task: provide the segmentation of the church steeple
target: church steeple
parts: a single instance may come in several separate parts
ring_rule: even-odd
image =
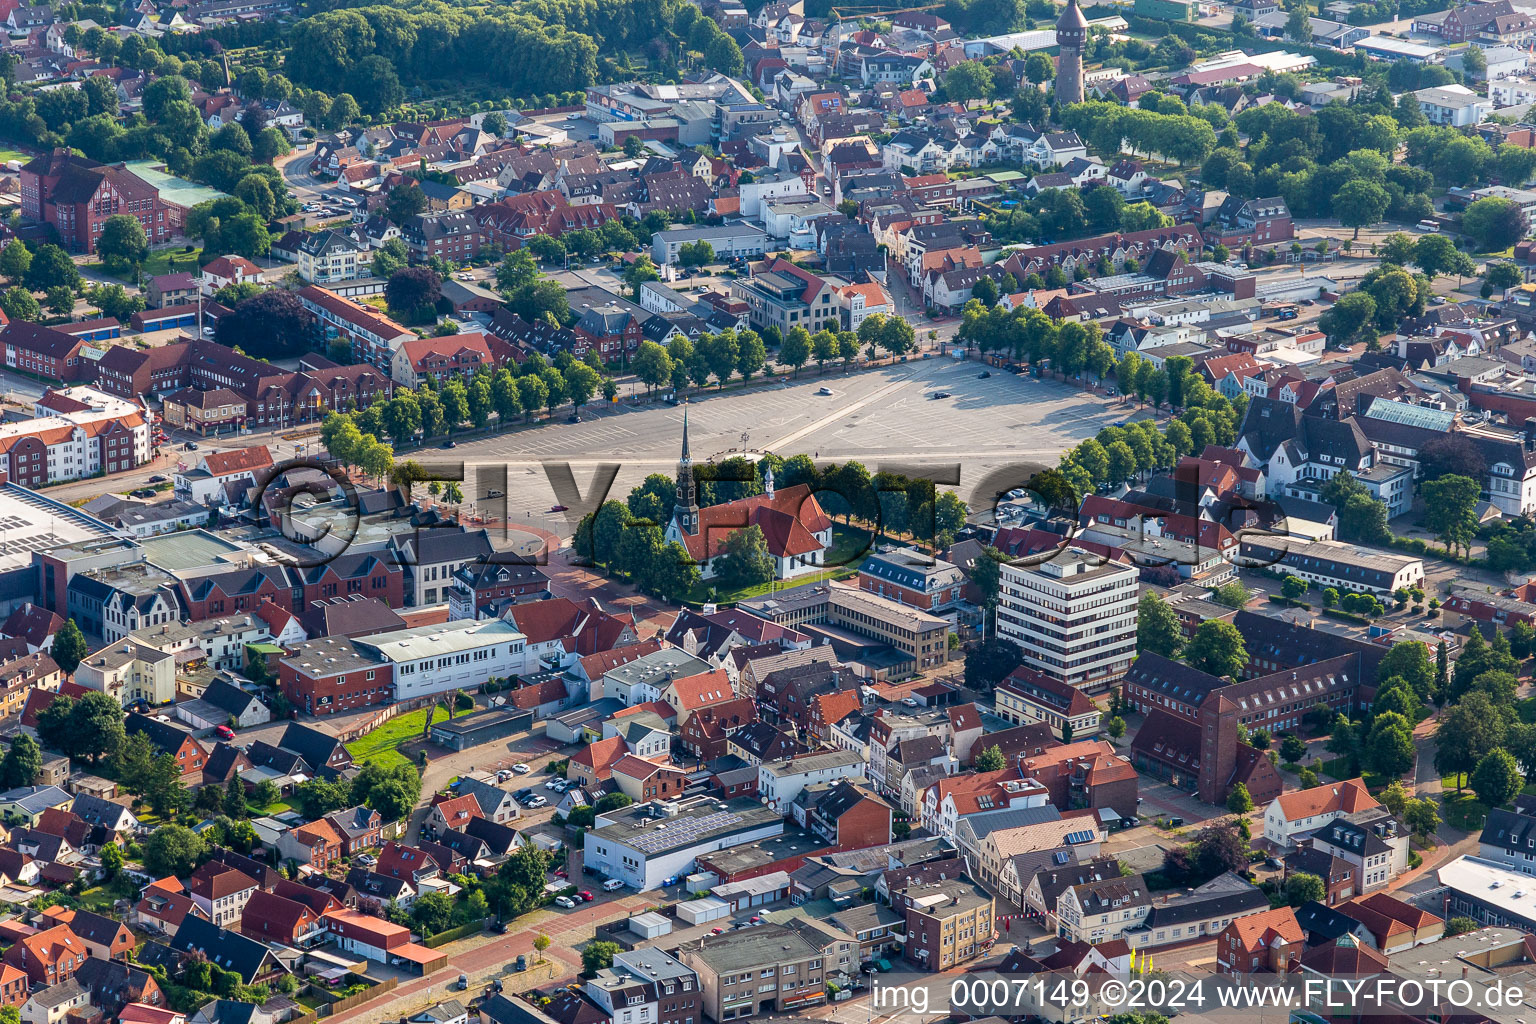
[[[696,488],[688,436],[688,411],[686,402],[684,406],[682,444],[677,474],[674,517],[681,532],[690,536],[698,534],[699,524],[699,508],[696,498]]]

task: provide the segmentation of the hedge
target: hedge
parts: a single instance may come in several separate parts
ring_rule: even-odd
[[[1374,621],[1369,617],[1347,612],[1337,608],[1326,608],[1322,610],[1322,614],[1333,618],[1358,624],[1369,626]]]
[[[429,948],[435,948],[453,941],[479,933],[485,929],[484,921],[473,921],[435,934],[423,940],[422,944]]]

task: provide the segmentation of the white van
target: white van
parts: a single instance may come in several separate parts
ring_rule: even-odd
[[[1418,222],[1416,226],[1418,230],[1433,233],[1438,233],[1440,229],[1440,225],[1437,221],[1430,219],[1425,219]]]
[[[609,879],[603,882],[602,887],[604,891],[612,892],[623,888],[625,884],[622,880],[616,879]]]

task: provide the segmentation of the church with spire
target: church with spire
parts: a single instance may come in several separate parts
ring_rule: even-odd
[[[832,523],[806,483],[777,489],[771,466],[763,474],[763,492],[736,501],[700,508],[688,435],[688,409],[684,406],[681,454],[678,463],[673,514],[665,532],[665,540],[681,543],[701,569],[701,578],[708,580],[717,573],[716,560],[732,533],[755,525],[761,530],[777,579],[787,579],[825,570],[827,553],[832,543]]]

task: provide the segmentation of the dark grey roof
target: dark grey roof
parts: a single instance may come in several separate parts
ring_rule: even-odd
[[[184,918],[171,943],[171,948],[182,953],[197,951],[204,954],[209,962],[240,975],[245,984],[252,984],[257,977],[270,971],[276,964],[271,951],[262,943],[225,929],[220,928],[196,916],[190,915]]]

